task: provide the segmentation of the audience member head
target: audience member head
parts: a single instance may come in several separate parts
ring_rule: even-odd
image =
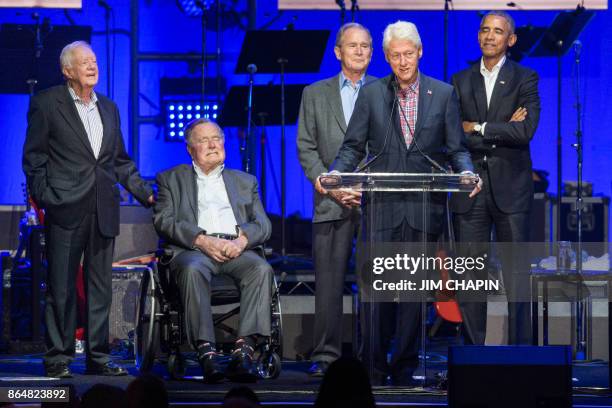
[[[126,391],[118,387],[105,384],[95,384],[82,395],[81,402],[81,408],[106,408],[110,407],[115,408],[127,408],[126,399]]]
[[[319,389],[319,393],[315,402],[315,408],[336,408],[340,407],[363,408],[373,408],[376,406],[368,375],[362,363],[357,359],[350,357],[341,357],[330,365],[323,379]]]
[[[223,405],[224,408],[254,408],[260,406],[260,402],[256,394],[248,387],[242,386],[232,388],[228,391],[224,398]]]
[[[144,374],[134,379],[127,387],[127,396],[128,406],[131,408],[165,408],[169,406],[167,390],[164,381],[155,375],[149,374]]]

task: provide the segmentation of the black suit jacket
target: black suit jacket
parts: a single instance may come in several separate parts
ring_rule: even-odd
[[[432,173],[432,164],[422,156],[414,142],[407,148],[401,129],[399,108],[394,87],[393,74],[362,87],[351,120],[348,126],[345,139],[336,159],[333,169],[342,172],[352,172],[365,155],[367,146],[370,156],[381,155],[370,166],[370,172],[417,173]],[[419,73],[420,83],[417,120],[415,128],[414,138],[421,151],[443,166],[450,164],[455,172],[473,170],[469,154],[465,146],[456,96],[452,86]],[[430,208],[426,229],[422,215],[422,197],[420,193],[387,193],[377,196],[377,216],[381,216],[377,223],[382,229],[397,227],[405,218],[412,228],[433,233],[440,233],[443,223],[446,194],[430,194]]]
[[[540,112],[540,101],[538,91],[538,76],[536,72],[507,59],[500,71],[492,94],[489,108],[487,110],[486,92],[483,78],[480,72],[480,61],[468,68],[455,74],[452,79],[460,101],[462,120],[486,124],[484,137],[477,135],[467,135],[467,144],[475,164],[476,172],[482,173],[482,159],[486,154],[491,191],[498,208],[505,213],[525,212],[530,210],[533,197],[532,164],[529,145],[538,125]],[[470,210],[474,201],[463,194],[454,194],[451,200],[451,207],[454,212],[464,213]],[[508,122],[517,108],[521,106],[527,108],[527,118],[522,122]]]
[[[157,174],[158,198],[154,207],[154,215],[153,219],[156,230],[164,242],[165,247],[172,250],[174,257],[185,250],[193,249],[193,244],[197,235],[204,231],[198,226],[198,195],[196,175],[192,165],[183,164]],[[229,200],[238,225],[248,238],[247,250],[261,245],[267,241],[271,234],[271,223],[262,206],[258,191],[258,184],[256,178],[251,175],[241,171],[225,168],[222,174]]]
[[[66,85],[61,85],[44,90],[32,98],[30,104],[26,139],[23,150],[23,166],[30,194],[38,205],[45,208],[48,221],[69,229],[77,227],[85,215],[95,208],[101,234],[110,238],[119,234],[119,208],[120,198],[118,181],[143,204],[147,206],[147,200],[153,191],[141,178],[133,162],[126,153],[120,126],[119,112],[115,104],[103,95],[97,94],[98,100],[97,104],[103,124],[103,138],[98,160],[94,155],[84,127]]]

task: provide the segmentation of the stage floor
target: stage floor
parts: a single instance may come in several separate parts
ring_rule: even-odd
[[[125,388],[138,372],[133,363],[128,360],[116,360],[128,368],[130,376],[114,378],[84,375],[84,357],[78,357],[71,366],[75,375],[72,379],[64,380],[48,379],[43,376],[41,355],[0,355],[0,387],[31,386],[39,387],[72,384],[80,395],[94,384],[101,382]],[[255,384],[249,384],[255,391],[264,405],[283,406],[312,406],[321,380],[311,378],[306,374],[310,363],[285,361],[279,378],[272,380],[261,380]],[[224,395],[236,383],[226,382],[216,385],[208,385],[201,382],[199,367],[194,361],[188,361],[187,379],[180,381],[169,380],[163,362],[155,364],[155,372],[165,378],[172,406],[218,406]],[[574,389],[574,407],[612,407],[612,393],[607,391],[608,381],[608,368],[605,362],[573,365]],[[446,392],[433,388],[374,387],[374,392],[377,403],[381,406],[390,407],[447,407]],[[435,374],[446,369],[445,355],[432,353],[430,357],[432,361],[428,366],[428,381],[435,384]],[[416,374],[421,376],[423,371],[419,370]]]

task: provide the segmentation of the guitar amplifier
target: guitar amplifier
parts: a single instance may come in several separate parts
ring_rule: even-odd
[[[133,334],[135,327],[136,315],[140,286],[140,282],[143,274],[148,268],[145,266],[128,266],[126,267],[114,267],[112,274],[112,302],[109,320],[109,341],[111,344],[116,342],[133,338]]]

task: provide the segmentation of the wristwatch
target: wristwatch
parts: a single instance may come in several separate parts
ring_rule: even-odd
[[[473,129],[475,133],[481,133],[482,129],[482,125],[478,123],[475,124]]]

